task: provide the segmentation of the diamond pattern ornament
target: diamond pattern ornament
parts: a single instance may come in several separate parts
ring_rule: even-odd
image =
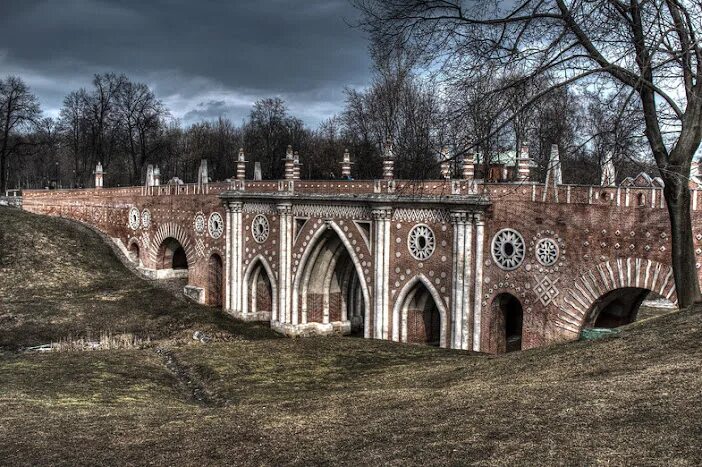
[[[204,257],[205,255],[205,245],[202,239],[198,237],[195,243],[195,248],[196,252],[199,257]]]
[[[546,275],[537,280],[537,282],[534,286],[533,290],[539,299],[542,305],[546,306],[553,302],[559,294],[559,291],[556,285],[559,279],[551,280],[549,276]]]

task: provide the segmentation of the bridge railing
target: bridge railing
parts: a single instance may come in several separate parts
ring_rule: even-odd
[[[206,195],[217,195],[230,190],[241,190],[254,193],[266,193],[289,192],[304,194],[334,195],[339,194],[390,194],[412,196],[441,196],[471,194],[485,194],[493,201],[508,200],[566,204],[581,204],[636,208],[662,209],[666,207],[662,188],[652,187],[606,187],[570,184],[555,187],[533,182],[517,183],[497,183],[467,180],[298,180],[267,180],[257,181],[249,180],[242,182],[236,180],[231,182],[220,182],[205,184],[164,185],[153,187],[121,187],[94,189],[24,190],[22,194],[25,203],[49,197],[56,200],[65,199],[77,200],[110,197]],[[691,188],[692,211],[702,209],[702,189]]]
[[[525,201],[544,203],[569,204],[581,204],[646,209],[666,209],[663,188],[656,187],[607,187],[587,185],[567,184],[552,186],[547,186],[541,183],[526,182],[528,183],[482,183],[478,185],[478,192],[488,195],[492,202],[500,200]],[[690,188],[692,211],[702,209],[702,190],[695,188]]]

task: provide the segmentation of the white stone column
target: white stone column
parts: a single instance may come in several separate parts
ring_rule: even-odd
[[[453,249],[452,253],[453,257],[451,315],[451,325],[452,335],[450,341],[450,348],[460,348],[460,343],[462,339],[463,319],[464,287],[464,269],[466,245],[465,242],[466,211],[451,211],[451,221],[453,225]]]
[[[231,297],[232,289],[230,279],[231,275],[232,253],[231,237],[232,235],[232,214],[229,207],[229,202],[224,205],[226,209],[225,216],[225,264],[224,268],[225,280],[225,298],[224,309],[230,312],[232,311],[232,295]]]
[[[484,222],[483,213],[474,213],[475,235],[475,277],[474,300],[473,325],[473,351],[480,351],[481,325],[482,301],[483,263]]]
[[[456,210],[451,212],[451,218],[454,229],[453,254],[453,268],[451,316],[452,328],[452,333],[450,341],[450,348],[469,350],[470,334],[470,325],[472,305],[471,296],[472,280],[472,220],[473,216],[464,210]]]
[[[292,263],[291,259],[292,251],[293,230],[292,205],[291,203],[282,203],[277,205],[277,209],[279,214],[279,255],[278,312],[278,316],[272,319],[277,320],[280,324],[291,323],[292,301],[295,297],[292,297]]]
[[[243,288],[246,285],[242,283],[243,236],[242,219],[243,203],[234,201],[229,203],[231,236],[230,234],[230,283],[231,297],[230,308],[233,314],[237,316],[241,316],[242,310],[241,300]]]
[[[465,253],[464,264],[463,283],[464,287],[463,292],[463,315],[460,349],[466,350],[470,350],[471,334],[471,320],[473,305],[471,298],[471,291],[473,287],[472,278],[473,262],[472,264],[473,242],[473,216],[468,213],[465,226]]]
[[[390,321],[389,300],[390,246],[390,222],[392,214],[392,207],[378,207],[371,210],[374,221],[374,249],[373,253],[374,263],[374,291],[373,295],[374,333],[373,337],[380,339],[389,339],[389,325]],[[396,335],[395,330],[392,335]]]

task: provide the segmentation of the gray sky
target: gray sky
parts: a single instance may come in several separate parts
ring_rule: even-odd
[[[355,21],[356,12],[346,0],[233,0],[227,1],[187,0],[0,0],[0,75],[17,74],[27,82],[38,97],[46,114],[56,116],[64,96],[72,90],[89,86],[93,74],[110,71],[126,73],[133,80],[147,82],[174,114],[186,124],[223,115],[238,123],[247,115],[253,101],[263,97],[279,96],[287,101],[292,113],[312,126],[343,109],[343,88],[367,86],[370,73],[366,39],[361,31],[348,27],[346,23]]]

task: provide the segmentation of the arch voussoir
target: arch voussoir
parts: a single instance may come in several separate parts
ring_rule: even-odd
[[[582,273],[573,283],[573,287],[566,290],[554,322],[555,326],[573,334],[578,334],[585,325],[588,318],[588,313],[598,299],[606,294],[619,289],[628,288],[637,288],[646,289],[662,296],[677,305],[677,299],[673,275],[673,271],[671,267],[650,259],[640,258],[617,258],[615,262],[605,261]]]

